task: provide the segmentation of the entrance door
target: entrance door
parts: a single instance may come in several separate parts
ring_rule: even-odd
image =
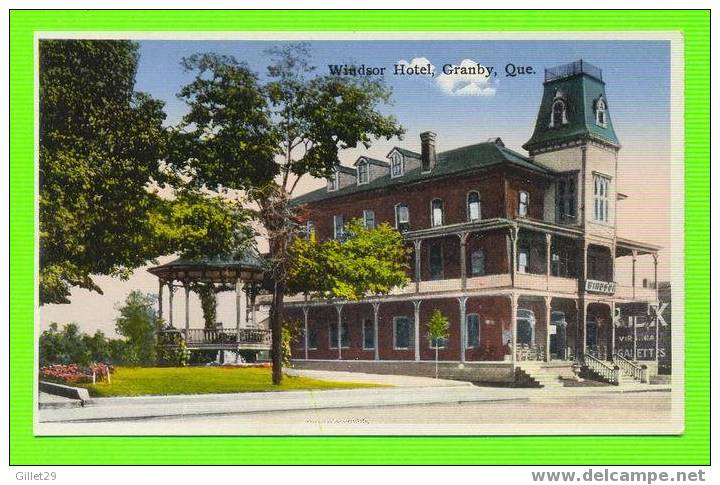
[[[554,360],[567,360],[567,323],[564,312],[557,311],[553,311],[551,315],[550,334],[550,357]]]

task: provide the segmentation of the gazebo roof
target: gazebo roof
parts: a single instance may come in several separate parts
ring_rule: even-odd
[[[228,283],[236,281],[238,278],[244,281],[262,281],[266,270],[266,262],[255,250],[249,249],[237,254],[227,254],[210,257],[188,258],[180,258],[165,264],[149,268],[148,271],[162,280],[199,281],[204,281],[220,283]]]

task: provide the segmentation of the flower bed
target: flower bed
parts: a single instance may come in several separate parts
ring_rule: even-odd
[[[74,364],[63,365],[61,364],[47,366],[40,368],[40,379],[69,384],[86,383],[91,383],[98,379],[107,379],[114,370],[112,366],[104,363],[97,363],[87,367]]]

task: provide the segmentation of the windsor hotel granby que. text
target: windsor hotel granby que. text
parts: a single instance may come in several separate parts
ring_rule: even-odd
[[[387,222],[402,232],[411,254],[411,283],[388,294],[355,302],[307,300],[302,294],[288,297],[285,318],[302,322],[303,334],[293,344],[294,365],[301,367],[333,368],[405,374],[433,374],[436,345],[441,363],[441,375],[478,381],[512,382],[530,372],[531,364],[554,365],[560,375],[582,365],[589,373],[615,369],[609,379],[621,380],[621,371],[640,381],[658,372],[658,322],[664,323],[658,301],[657,269],[659,246],[617,236],[616,210],[626,196],[617,192],[617,168],[620,143],[614,130],[601,69],[581,61],[546,69],[545,79],[533,135],[523,146],[527,156],[510,149],[499,138],[441,151],[442,141],[432,130],[420,133],[420,151],[396,146],[381,160],[361,155],[352,166],[338,166],[326,187],[300,196],[291,203],[303,207],[308,231],[314,231],[318,239],[343,238],[346,222],[360,217],[368,227]],[[435,342],[427,339],[427,321],[436,308],[450,320],[449,338]],[[632,262],[631,284],[617,284],[616,262],[620,257]],[[654,262],[654,275],[636,275],[636,261],[646,257]]]

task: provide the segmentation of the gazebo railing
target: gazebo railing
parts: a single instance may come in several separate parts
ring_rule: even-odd
[[[180,330],[185,337],[186,342],[189,346],[196,345],[240,345],[244,344],[261,345],[270,345],[271,339],[271,331],[264,329],[256,329],[244,328],[238,329],[234,328],[220,329],[187,329],[187,336],[185,330]]]

